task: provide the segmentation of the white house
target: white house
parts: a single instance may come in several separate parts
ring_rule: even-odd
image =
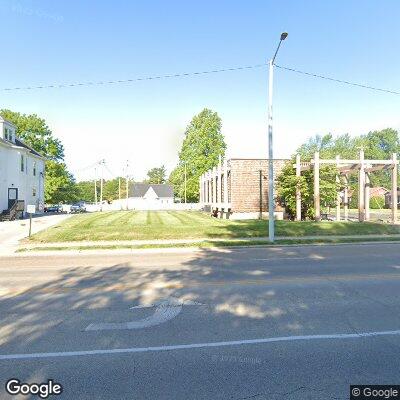
[[[174,196],[173,187],[168,184],[159,184],[137,183],[133,183],[130,188],[129,193],[129,198],[130,202],[134,204],[146,206],[147,205],[151,207],[154,206],[161,206],[162,208],[166,206],[174,203]]]
[[[7,219],[10,217],[10,210],[14,209],[13,205],[18,202],[18,207],[22,210],[26,211],[28,204],[35,204],[38,211],[42,211],[44,204],[44,188],[45,158],[26,144],[16,136],[16,126],[0,117],[0,218]]]
[[[175,209],[176,204],[174,202],[174,194],[173,187],[168,184],[134,183],[130,185],[128,193],[128,199],[124,198],[120,200],[113,200],[111,207],[113,209],[147,210],[170,210]],[[104,210],[110,207],[103,207]]]

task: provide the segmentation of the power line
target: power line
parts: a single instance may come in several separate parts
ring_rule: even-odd
[[[121,80],[101,81],[97,81],[79,82],[67,84],[57,84],[34,86],[18,87],[8,88],[4,88],[0,89],[2,91],[36,90],[39,89],[54,89],[84,86],[109,85],[118,84],[135,83],[133,82],[156,80],[185,77],[202,75],[218,73],[235,71],[252,69],[264,67],[267,65],[265,64],[257,64],[255,65],[243,66],[218,69],[203,71],[183,73],[170,74],[155,76],[142,77],[130,79]]]
[[[364,84],[357,83],[338,79],[317,74],[303,71],[292,68],[281,66],[274,64],[276,67],[285,70],[313,77],[331,81],[335,82],[349,85],[363,88],[371,90],[383,92],[398,95],[400,95],[400,92],[392,90],[375,87]]]
[[[124,84],[145,81],[187,77],[205,75],[219,73],[253,69],[265,67],[268,65],[265,63],[259,64],[210,70],[184,73],[168,74],[156,76],[140,77],[131,79],[103,81],[96,81],[78,82],[67,84],[68,83],[45,85],[7,88],[1,88],[0,91],[19,91],[28,90],[51,89],[92,86],[103,85]],[[400,95],[399,91],[375,87],[370,85],[353,82],[330,77],[279,65],[273,64],[278,68],[292,72],[312,77],[362,88],[391,94]]]

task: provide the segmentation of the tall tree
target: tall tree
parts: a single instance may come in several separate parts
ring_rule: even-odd
[[[89,202],[95,202],[95,185],[94,181],[81,181],[76,184],[78,191],[78,195],[79,199]],[[115,178],[110,180],[103,180],[103,200],[111,201],[115,200],[119,198],[119,178]],[[126,198],[126,191],[125,178],[121,178],[121,198]],[[100,183],[99,179],[96,183],[97,191],[97,201],[100,201]]]
[[[166,170],[164,165],[160,166],[162,167],[157,167],[150,169],[147,173],[148,178],[146,181],[147,183],[156,184],[162,184],[166,182]]]
[[[188,201],[198,201],[199,197],[199,179],[202,174],[211,168],[217,165],[219,157],[225,156],[226,145],[223,134],[221,132],[221,120],[217,113],[209,109],[205,109],[195,116],[187,127],[179,156],[179,161],[178,165],[171,173],[169,180],[174,186],[175,194],[181,198],[184,198],[185,186],[186,181],[186,195]]]
[[[46,161],[45,186],[45,201],[47,204],[70,203],[78,200],[78,194],[74,178],[67,170],[66,166],[64,163],[51,160]]]
[[[17,136],[30,146],[48,159],[56,161],[63,161],[64,157],[64,148],[60,140],[54,137],[52,132],[47,125],[44,119],[40,118],[35,114],[26,115],[6,109],[0,110],[0,115],[7,120],[13,123],[17,128],[16,132]]]
[[[0,115],[7,120],[13,123],[16,127],[16,135],[20,138],[28,145],[41,154],[46,158],[45,191],[45,199],[46,203],[53,204],[61,202],[68,202],[75,201],[77,197],[77,191],[74,178],[68,171],[64,162],[64,148],[60,140],[54,137],[52,132],[44,120],[35,114],[26,115],[6,109],[1,109]]]

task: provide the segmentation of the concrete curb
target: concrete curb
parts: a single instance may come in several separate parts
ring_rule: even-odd
[[[273,248],[315,246],[313,247],[330,246],[348,246],[381,245],[395,245],[400,243],[400,237],[398,241],[369,241],[334,243],[321,243],[269,244],[249,245],[214,247],[187,247],[181,248],[177,247],[161,248],[137,249],[98,249],[76,250],[61,250],[29,251],[9,254],[1,257],[8,257],[13,258],[59,256],[78,256],[83,254],[90,255],[108,254],[113,255],[155,254],[170,253],[200,253],[209,250],[215,252],[226,252],[232,249],[243,249],[255,247],[258,248]]]

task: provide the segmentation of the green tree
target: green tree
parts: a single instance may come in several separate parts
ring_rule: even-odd
[[[314,173],[312,169],[307,171],[302,172],[301,177],[296,177],[293,165],[295,158],[286,164],[281,173],[277,178],[277,189],[279,200],[285,207],[291,218],[294,218],[296,211],[296,189],[299,188],[301,192],[301,202],[302,218],[315,218],[314,199]],[[336,168],[332,167],[324,166],[320,168],[320,202],[322,206],[331,207],[335,205],[337,193],[340,189],[340,185],[336,183]]]
[[[81,181],[76,184],[78,191],[78,195],[79,199],[89,202],[95,202],[95,185],[94,181]],[[110,202],[119,198],[119,178],[115,178],[110,180],[103,180],[103,200],[106,200]],[[126,198],[126,192],[125,179],[120,177],[121,181],[121,198]],[[100,192],[101,184],[99,180],[96,182],[97,192],[97,201],[100,201]]]
[[[374,159],[390,159],[395,152],[399,158],[400,154],[400,138],[398,133],[395,129],[387,128],[380,131],[372,131],[365,135],[361,136],[361,145],[364,150],[365,158]],[[390,170],[384,170],[380,171],[376,171],[371,174],[371,186],[381,186],[390,188],[391,184],[391,174]]]
[[[161,165],[163,166],[157,168],[157,167],[150,169],[147,173],[148,179],[146,179],[147,184],[148,183],[155,184],[162,184],[166,182],[166,170],[164,165]]]
[[[7,120],[13,123],[16,127],[16,135],[20,138],[28,145],[41,154],[46,158],[45,165],[45,199],[46,203],[52,204],[75,201],[78,194],[73,175],[69,173],[64,162],[64,149],[60,140],[54,137],[52,132],[47,125],[44,119],[40,118],[35,114],[26,115],[6,109],[1,109],[0,115]]]
[[[46,163],[45,197],[45,202],[49,204],[68,203],[78,201],[78,194],[74,178],[67,170],[66,165],[63,163],[52,160],[48,160]]]
[[[221,131],[221,120],[217,113],[205,108],[198,115],[194,116],[192,120],[186,129],[185,135],[179,155],[179,162],[177,166],[170,174],[169,180],[174,186],[175,193],[178,197],[183,198],[185,190],[185,174],[186,176],[186,193],[188,201],[198,201],[199,197],[199,177],[205,172],[218,164],[219,157],[224,157],[226,148],[224,137]]]
[[[0,115],[5,119],[13,123],[17,128],[16,133],[18,137],[35,150],[50,160],[59,161],[63,161],[64,157],[64,149],[61,141],[53,136],[52,132],[47,125],[44,119],[40,118],[35,114],[26,115],[6,109],[0,110]]]
[[[82,200],[86,202],[93,202],[95,201],[94,196],[94,181],[81,181],[76,183],[77,193],[79,200]]]
[[[103,191],[103,198],[108,201],[118,200],[119,196],[119,179],[120,179],[121,197],[121,198],[125,198],[126,196],[126,191],[125,178],[115,178],[104,182]],[[99,190],[98,193],[100,193]]]

